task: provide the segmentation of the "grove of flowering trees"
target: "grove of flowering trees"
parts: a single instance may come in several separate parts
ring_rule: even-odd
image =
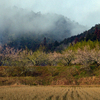
[[[99,65],[100,63],[100,48],[98,40],[97,43],[96,41],[94,47],[91,47],[93,43],[89,41],[87,46],[87,43],[85,46],[81,47],[82,48],[76,46],[76,49],[74,48],[75,46],[70,49],[65,49],[67,50],[60,52],[62,53],[56,52],[51,53],[53,52],[51,52],[47,53],[41,50],[38,50],[34,52],[26,50],[17,50],[13,48],[11,48],[7,46],[4,48],[0,46],[0,64],[4,66],[28,66],[26,67],[31,66],[48,66],[46,65],[52,66],[56,66],[60,64],[61,65],[66,66],[78,64],[83,65],[83,67],[89,67],[90,65],[95,63],[95,64]],[[79,44],[74,44],[77,45]],[[72,49],[73,48],[75,49]]]

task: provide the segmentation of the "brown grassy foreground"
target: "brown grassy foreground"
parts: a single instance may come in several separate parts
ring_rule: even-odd
[[[18,87],[12,86],[2,86],[4,87],[0,87],[0,100],[100,100],[100,87],[61,87],[55,86],[57,87],[49,86],[16,86]]]

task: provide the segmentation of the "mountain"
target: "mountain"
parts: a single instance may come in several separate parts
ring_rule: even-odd
[[[84,32],[77,35],[72,36],[68,38],[66,38],[58,44],[61,45],[62,45],[62,44],[67,46],[68,45],[71,43],[72,44],[78,42],[84,41],[84,40],[88,41],[89,40],[93,41],[98,40],[100,41],[100,24],[97,24],[90,29]]]
[[[90,29],[86,31],[84,31],[84,32],[77,35],[74,35],[68,38],[66,38],[63,40],[59,42],[57,40],[53,42],[49,43],[46,44],[45,42],[46,46],[45,45],[46,49],[45,47],[46,51],[50,51],[48,50],[52,51],[56,51],[54,50],[59,51],[60,51],[69,46],[69,44],[73,44],[74,42],[74,44],[78,42],[84,41],[84,40],[88,41],[89,40],[93,41],[98,40],[100,41],[100,24],[98,24],[94,26]],[[32,36],[31,39],[28,34],[27,36],[27,40],[22,40],[24,39],[22,38],[20,38],[21,40],[19,41],[23,41],[24,45],[23,43],[22,46],[25,46],[25,41],[28,42],[26,44],[31,44],[30,47],[27,45],[28,47],[29,48],[33,50],[35,50],[36,47],[37,49],[40,45],[41,44],[40,41],[43,41],[42,44],[44,44],[44,41],[42,36],[42,38],[39,42],[39,40],[38,38],[36,43],[35,41],[37,40],[33,41],[32,38],[33,40]],[[49,38],[44,38],[47,40],[45,40],[47,43],[48,39]],[[29,41],[30,39],[30,43],[28,43]],[[35,44],[34,45],[34,46],[31,45]],[[13,45],[14,47],[15,44]],[[24,48],[26,47],[21,47]],[[23,35],[21,36],[23,37]],[[14,41],[12,42],[14,43]],[[10,44],[12,45],[11,43]]]
[[[66,17],[62,16],[63,15],[53,14],[49,14],[51,13],[45,14],[41,14],[40,12],[36,13],[32,11],[28,11],[24,9],[20,9],[16,7],[13,8],[5,9],[5,13],[2,14],[0,18],[0,44],[6,44],[6,43],[10,45],[10,46],[14,46],[19,48],[24,47],[26,46],[30,48],[32,47],[33,49],[37,46],[43,41],[44,37],[46,37],[47,43],[51,43],[55,41],[61,42],[64,38],[67,38],[73,35],[78,34],[86,30],[87,28],[84,26],[80,25],[77,23],[73,21],[72,21]]]

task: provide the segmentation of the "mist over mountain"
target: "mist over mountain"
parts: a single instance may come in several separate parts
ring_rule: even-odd
[[[10,42],[17,39],[19,43],[21,39],[18,38],[28,36],[33,37],[34,41],[39,41],[41,42],[45,36],[47,38],[49,42],[52,41],[56,41],[54,40],[60,41],[73,35],[78,34],[86,30],[87,28],[84,26],[80,25],[77,23],[73,21],[72,21],[66,17],[65,17],[61,15],[55,14],[53,13],[41,14],[41,12],[36,13],[32,11],[28,11],[28,10],[15,7],[11,8],[5,8],[2,10],[0,10],[0,42],[2,44],[6,44],[4,43]]]

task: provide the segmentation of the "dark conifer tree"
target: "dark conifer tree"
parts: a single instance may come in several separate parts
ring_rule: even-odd
[[[43,45],[46,46],[46,37],[44,37],[44,41]]]

